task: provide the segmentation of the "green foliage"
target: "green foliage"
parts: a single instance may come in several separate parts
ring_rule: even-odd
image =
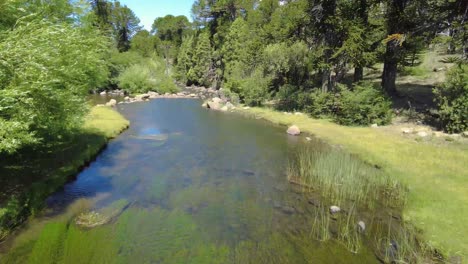
[[[142,60],[140,63],[133,65],[124,70],[118,78],[119,87],[133,93],[142,93],[150,91],[154,91],[160,93],[173,92],[177,90],[177,89],[171,77],[167,73],[165,62],[161,58],[154,57],[154,58]]]
[[[448,77],[445,83],[439,86],[434,89],[435,98],[438,108],[440,120],[444,130],[451,133],[463,132],[468,130],[468,64],[459,64],[451,69],[448,75]]]
[[[391,120],[392,115],[391,108],[391,102],[383,93],[380,89],[369,83],[361,83],[354,86],[352,91],[343,86],[340,89],[340,103],[338,111],[335,114],[335,119],[338,123],[346,125],[365,125],[376,124],[381,125],[388,124]]]
[[[156,53],[156,45],[157,39],[155,36],[151,36],[149,32],[145,30],[140,30],[142,31],[137,32],[135,36],[132,38],[131,42],[131,46],[130,50],[139,53],[141,56],[146,57],[150,57]]]
[[[212,63],[212,49],[209,34],[204,32],[198,36],[196,45],[194,53],[192,58],[193,66],[188,72],[187,75],[188,82],[204,86],[209,86],[211,83],[210,75],[210,71]]]
[[[104,84],[109,76],[104,59],[106,55],[105,50],[108,46],[108,42],[96,32],[83,30],[66,24],[54,24],[44,21],[35,21],[35,23],[29,23],[20,25],[10,32],[0,44],[0,112],[0,152],[12,152],[25,145],[47,139],[54,139],[79,126],[86,110],[84,96],[91,90]]]
[[[183,38],[182,42],[177,58],[177,64],[175,68],[175,78],[178,80],[184,82],[182,83],[187,83],[188,79],[188,73],[193,66],[193,61],[192,63],[194,44],[194,39],[192,36],[188,36],[190,37]]]

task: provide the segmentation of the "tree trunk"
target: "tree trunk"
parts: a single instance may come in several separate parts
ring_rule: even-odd
[[[326,93],[333,89],[332,84],[333,86],[331,79],[331,71],[328,69],[324,69],[322,73],[322,92]]]
[[[354,74],[354,82],[358,82],[362,80],[363,79],[364,69],[362,66],[357,66],[359,67],[355,67]]]
[[[398,60],[394,57],[396,57],[395,51],[396,47],[392,47],[393,45],[392,43],[388,43],[387,46],[387,50],[385,55],[384,68],[382,76],[382,87],[385,92],[390,96],[393,97],[398,95],[396,88],[396,81],[398,65]]]

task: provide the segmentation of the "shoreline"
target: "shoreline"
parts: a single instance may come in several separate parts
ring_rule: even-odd
[[[17,195],[13,195],[11,199],[4,201],[4,213],[0,207],[0,224],[4,224],[0,228],[0,244],[8,239],[15,230],[29,220],[28,219],[41,213],[46,199],[65,185],[73,180],[98,157],[101,152],[105,150],[109,142],[128,128],[131,123],[115,110],[108,107],[92,107],[85,121],[83,128],[82,135],[77,137],[82,145],[77,149],[76,157],[72,157],[61,166],[52,170],[46,177],[31,182],[28,187]],[[24,206],[17,205],[17,207],[12,209],[8,206],[13,203],[20,204],[24,204]]]
[[[407,222],[422,231],[423,239],[432,249],[439,250],[448,259],[460,257],[466,260],[468,252],[468,240],[463,236],[465,227],[462,212],[468,213],[468,194],[462,189],[467,187],[468,172],[464,170],[464,164],[468,164],[468,148],[466,144],[458,145],[441,145],[436,142],[421,142],[405,134],[401,135],[387,130],[383,127],[376,128],[368,127],[351,127],[341,126],[325,120],[311,118],[304,114],[298,115],[280,112],[272,109],[255,107],[237,107],[229,112],[239,113],[249,118],[261,119],[285,127],[296,125],[305,133],[313,136],[330,144],[340,146],[363,161],[382,169],[386,173],[391,175],[409,188],[408,201],[403,212],[403,221]],[[444,178],[439,177],[444,174]]]

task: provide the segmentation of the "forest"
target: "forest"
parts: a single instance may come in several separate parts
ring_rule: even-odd
[[[439,128],[452,133],[467,131],[468,102],[466,61],[468,56],[467,2],[460,0],[443,1],[439,0],[303,0],[287,1],[265,0],[205,0],[195,1],[192,8],[193,22],[183,16],[168,16],[155,19],[151,32],[139,27],[139,20],[132,10],[116,1],[79,1],[51,0],[45,1],[1,0],[0,33],[1,52],[0,85],[0,152],[12,153],[24,146],[48,143],[79,126],[86,111],[85,95],[94,90],[121,88],[131,93],[145,92],[151,90],[162,92],[177,90],[174,79],[178,84],[222,88],[234,99],[249,105],[275,104],[278,109],[304,111],[316,117],[330,117],[340,124],[351,125],[388,124],[392,116],[392,102],[406,100],[404,92],[398,90],[397,76],[418,74],[418,65],[427,49],[435,49],[450,56],[443,57],[444,62],[457,65],[450,69],[444,82],[435,84],[433,92],[434,109],[422,109]]]
[[[355,176],[345,190],[363,200],[378,200],[381,194],[377,191],[365,199],[360,197],[378,184],[394,187],[396,197],[411,189],[408,206],[417,227],[441,235],[430,241],[444,253],[467,254],[458,250],[468,248],[462,235],[443,243],[444,228],[453,225],[463,230],[450,230],[449,234],[466,232],[463,220],[467,213],[460,213],[466,206],[466,162],[466,140],[468,130],[468,0],[195,0],[192,6],[191,17],[173,14],[155,18],[151,28],[145,29],[134,10],[116,0],[0,0],[0,242],[31,217],[42,214],[46,199],[95,158],[110,140],[129,127],[129,121],[112,108],[92,106],[90,98],[115,91],[132,97],[151,92],[163,95],[194,89],[214,91],[241,111],[248,109],[256,119],[266,119],[282,125],[298,122],[305,131],[364,156],[364,162],[354,160],[354,156],[333,151],[324,156],[315,150],[299,155],[288,171],[299,175],[316,170],[325,175],[341,161],[346,170],[332,170],[328,183],[319,177],[324,189],[341,185],[340,173]],[[376,128],[386,129],[395,124],[431,127],[420,134],[412,129],[398,130],[398,138],[392,134],[375,134]],[[312,158],[324,159],[324,167],[301,169],[312,164]],[[365,173],[385,176],[382,182],[365,179]],[[449,213],[446,220],[443,212],[434,197],[440,198]],[[388,203],[403,204],[398,198]],[[363,174],[356,174],[355,168],[362,168]],[[134,206],[129,201],[120,207]],[[432,256],[439,252],[431,248]],[[326,208],[321,214],[329,216]],[[254,175],[250,170],[243,175]]]

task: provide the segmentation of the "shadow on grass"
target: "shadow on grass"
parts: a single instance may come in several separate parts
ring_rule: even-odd
[[[45,147],[25,147],[13,156],[1,157],[0,162],[0,239],[13,228],[19,225],[26,220],[29,216],[37,214],[44,206],[46,198],[60,188],[66,183],[71,180],[101,152],[105,147],[108,139],[102,134],[88,130],[82,130],[77,133],[66,135],[61,141]]]

